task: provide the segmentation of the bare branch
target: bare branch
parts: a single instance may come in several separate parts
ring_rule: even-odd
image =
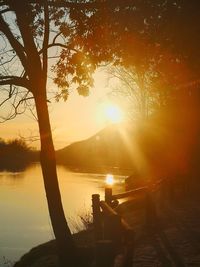
[[[4,20],[1,14],[0,17],[0,31],[2,31],[3,32],[10,43],[10,44],[18,56],[24,68],[26,69],[27,64],[26,57],[24,50],[24,47],[22,45],[14,36],[6,22]]]
[[[48,4],[46,0],[44,3],[44,22],[45,20],[44,28],[44,32],[43,49],[42,47],[43,53],[43,70],[44,78],[45,76],[47,80],[47,76],[48,60],[48,50],[49,34],[49,17]],[[46,81],[45,82],[46,84]]]
[[[35,121],[38,121],[38,119],[34,111],[32,110],[34,109],[29,108],[29,110],[32,116],[32,119],[33,117]]]
[[[14,103],[13,106],[17,114],[21,114],[25,112],[24,111],[20,113],[18,112],[18,108],[21,104],[25,103],[26,105],[26,101],[33,99],[35,98],[33,97],[27,97],[27,96],[29,92],[27,92],[26,97],[23,98],[18,101],[17,105],[14,106]]]
[[[47,48],[48,49],[54,47],[61,47],[65,49],[74,50],[72,51],[78,52],[78,50],[74,48],[69,45],[65,45],[61,43],[52,43],[48,45]],[[39,54],[43,53],[43,49],[42,49],[38,52]]]
[[[8,97],[3,100],[0,104],[0,107],[4,105],[11,97],[10,94]]]
[[[29,136],[26,136],[26,137],[20,133],[19,134],[20,139],[21,139],[27,143],[27,142],[32,143],[40,140],[40,138],[38,134],[36,135],[37,134],[32,134],[34,133],[30,130],[28,131],[30,132]]]
[[[34,41],[34,36],[33,36],[29,21],[30,13],[30,11],[28,7],[28,3],[29,2],[25,1],[20,2],[20,6],[16,1],[12,1],[12,7],[14,8],[18,26],[20,33],[21,31],[21,36],[23,40],[24,46],[26,53],[28,59],[34,59],[34,70],[33,67],[33,62],[30,62],[30,60],[27,60],[26,68],[25,69],[29,77],[29,79],[34,79],[35,75],[42,70],[41,62],[36,45]],[[24,10],[24,15],[23,17],[21,11],[22,7]]]
[[[6,9],[0,11],[0,15],[2,14],[6,14],[4,13],[8,12],[12,10],[10,8],[6,8]]]
[[[29,82],[26,78],[22,77],[14,76],[0,76],[0,85],[12,85],[24,87],[28,89],[29,90],[30,90],[30,86]]]
[[[96,1],[88,2],[90,1],[75,2],[63,0],[58,1],[50,0],[48,2],[49,7],[50,6],[61,8],[72,8],[89,9],[98,8],[104,6],[109,6],[113,7],[113,3],[114,1],[116,5],[119,6],[129,5],[135,3],[135,0],[117,0],[113,1],[113,0]],[[29,3],[35,4],[39,4],[44,3],[45,0],[29,0]]]
[[[13,56],[9,59],[7,61],[1,62],[2,60],[0,58],[1,66],[3,65],[7,65],[5,64],[12,62],[12,60],[17,56],[15,55]]]
[[[60,32],[56,34],[53,39],[52,44],[55,44],[57,38],[61,35],[62,35],[62,32]]]
[[[23,92],[19,92],[19,90],[16,86],[13,90],[11,86],[10,89],[11,90],[7,90],[8,94],[8,97],[3,100],[0,104],[0,108],[4,104],[9,101],[11,106],[10,110],[8,114],[4,116],[0,116],[0,122],[2,123],[6,121],[14,119],[16,116],[21,114],[25,113],[26,110],[28,106],[28,101],[34,99],[33,96],[29,96],[30,92],[29,91]],[[12,104],[11,102],[12,99]]]

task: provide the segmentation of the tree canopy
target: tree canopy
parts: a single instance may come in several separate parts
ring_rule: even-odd
[[[198,55],[199,51],[198,47],[200,41],[198,35],[199,28],[198,17],[199,5],[197,1],[171,0],[141,1],[128,0],[122,1],[52,1],[9,1],[0,1],[1,9],[0,23],[2,44],[1,49],[1,75],[0,84],[11,86],[5,90],[6,99],[10,99],[15,96],[19,86],[28,88],[29,93],[33,91],[32,80],[40,69],[45,73],[51,69],[54,74],[52,78],[60,89],[56,97],[58,101],[61,97],[66,100],[72,88],[77,89],[80,95],[88,95],[89,89],[93,84],[92,75],[97,67],[103,62],[113,62],[113,64],[136,65],[147,69],[148,62],[144,60],[147,54],[154,55],[154,59],[161,62],[160,64],[165,64],[165,55],[171,56],[170,60],[176,63],[182,61],[187,62],[197,73],[199,64]],[[19,101],[13,100],[11,119],[16,113],[23,111],[26,100],[30,100],[30,94],[20,91]],[[28,56],[34,57],[37,68],[33,70],[28,60]],[[24,19],[28,22],[31,32],[23,25]]]

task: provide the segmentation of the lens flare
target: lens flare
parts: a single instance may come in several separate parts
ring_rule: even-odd
[[[114,183],[114,178],[112,174],[107,174],[106,177],[106,184],[112,186]]]

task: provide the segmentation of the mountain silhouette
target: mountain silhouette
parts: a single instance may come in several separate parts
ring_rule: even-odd
[[[183,175],[188,175],[192,171],[194,164],[194,153],[197,146],[199,127],[197,127],[199,119],[193,109],[183,108],[175,107],[175,110],[164,110],[157,115],[152,117],[147,121],[135,124],[132,122],[128,124],[113,124],[108,126],[93,136],[83,141],[77,142],[57,151],[57,163],[66,165],[70,167],[86,169],[87,170],[94,170],[103,171],[109,168],[129,169],[138,176],[147,177],[157,177]],[[194,120],[191,122],[191,117]],[[190,120],[190,126],[188,122]]]
[[[70,166],[77,167],[94,169],[97,168],[117,167],[130,168],[132,165],[129,154],[129,150],[131,146],[131,141],[133,133],[133,129],[127,125],[117,124],[112,124],[103,129],[93,136],[87,139],[82,141],[76,142],[62,149],[58,150],[56,154],[58,163]]]

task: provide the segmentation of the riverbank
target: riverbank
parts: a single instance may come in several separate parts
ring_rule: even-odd
[[[200,216],[199,197],[191,197],[187,198],[178,198],[177,201],[170,203],[164,206],[157,202],[157,218],[156,223],[153,228],[146,225],[145,220],[145,210],[143,205],[137,206],[129,204],[122,205],[120,212],[126,220],[135,230],[135,247],[133,253],[133,265],[137,267],[145,266],[149,267],[156,266],[162,267],[163,266],[196,266],[196,267],[200,266],[200,232],[199,228],[200,220]],[[57,259],[55,247],[55,241],[51,241],[33,249],[23,257],[21,259],[14,267],[57,267]],[[81,255],[85,263],[82,267],[90,267],[93,260],[94,252],[94,236],[92,230],[88,231],[84,231],[74,235],[76,242],[80,249]],[[183,265],[176,265],[180,263]]]
[[[20,260],[15,263],[13,267],[57,267],[58,265],[58,259],[56,251],[56,240],[52,240],[48,242],[37,246],[33,248],[23,256],[22,256]],[[80,231],[80,232],[73,235],[73,237],[77,246],[78,250],[79,257],[82,257],[83,267],[87,267],[90,266],[94,258],[94,237],[93,230],[83,230],[85,231]]]

